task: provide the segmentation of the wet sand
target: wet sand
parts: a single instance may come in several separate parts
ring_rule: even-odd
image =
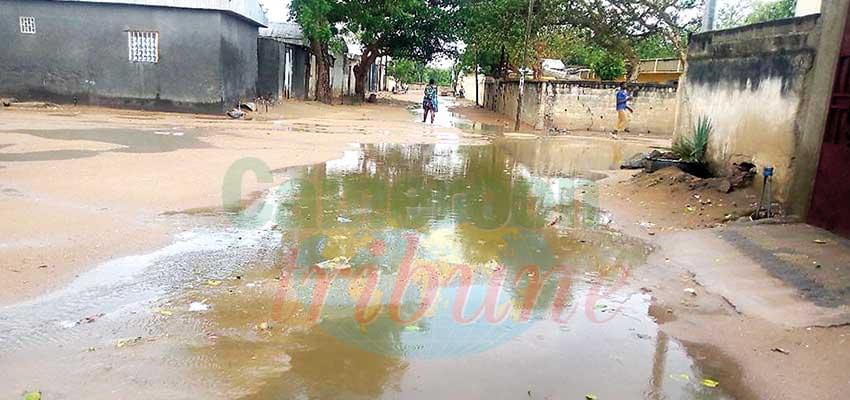
[[[222,182],[228,169],[238,160],[251,157],[261,160],[273,171],[296,165],[312,164],[339,157],[349,143],[432,143],[444,138],[472,142],[476,139],[451,126],[428,126],[414,122],[406,108],[387,104],[365,104],[361,106],[330,106],[313,103],[286,102],[267,112],[256,113],[252,121],[235,121],[216,116],[103,109],[90,107],[65,107],[61,110],[21,109],[2,109],[3,126],[0,130],[0,177],[0,237],[4,237],[0,249],[0,304],[9,304],[60,288],[81,272],[111,258],[157,248],[169,242],[172,236],[195,223],[190,220],[161,217],[165,213],[199,208],[222,209]],[[248,173],[241,188],[244,196],[267,188],[284,178],[277,176],[273,182],[258,182]]]
[[[645,188],[646,179],[630,180],[635,171],[616,171],[600,183],[601,204],[614,215],[612,225],[625,233],[651,241],[657,248],[634,277],[652,297],[653,306],[650,312],[660,323],[660,330],[684,342],[692,356],[711,366],[724,359],[720,367],[726,370],[724,385],[743,398],[764,399],[839,398],[850,389],[850,315],[847,298],[836,299],[805,286],[811,279],[825,286],[828,295],[847,292],[848,271],[846,267],[847,248],[846,240],[805,224],[763,225],[734,221],[753,208],[754,192],[748,188],[723,195],[715,190],[690,190],[684,185],[661,185]],[[736,241],[742,236],[755,243],[749,253],[742,252]],[[798,271],[781,271],[780,275],[791,276],[791,280],[780,279],[773,273],[779,267]],[[695,193],[703,200],[711,198],[714,204],[701,204]],[[814,269],[813,261],[828,267]],[[804,271],[818,271],[809,279]]]

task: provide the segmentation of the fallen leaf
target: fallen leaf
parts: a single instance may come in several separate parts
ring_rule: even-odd
[[[221,285],[222,282],[218,280],[208,280],[207,283],[208,286],[217,286]]]
[[[814,243],[819,244],[825,244],[828,243],[824,240],[820,239],[816,239],[815,238]]]
[[[705,378],[707,379],[702,379],[700,383],[704,386],[711,388],[715,388],[715,387],[719,386],[720,382],[711,379]]]
[[[35,392],[30,392],[26,394],[23,398],[23,400],[41,400],[42,396],[40,391],[33,391]]]
[[[599,398],[596,395],[592,394],[586,394],[585,397],[586,400],[596,400]]]

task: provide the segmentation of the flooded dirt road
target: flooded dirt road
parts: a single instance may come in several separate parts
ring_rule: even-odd
[[[41,390],[47,398],[89,399],[206,398],[283,399],[302,398],[479,398],[718,399],[748,396],[735,386],[734,368],[706,351],[695,361],[684,345],[662,333],[649,313],[650,297],[632,277],[654,248],[609,227],[610,216],[600,208],[595,182],[618,156],[613,149],[594,163],[579,155],[567,169],[536,163],[528,151],[544,151],[533,141],[515,142],[499,139],[488,145],[468,146],[453,140],[417,145],[351,145],[340,159],[272,172],[260,159],[234,163],[222,186],[224,197],[239,196],[243,177],[276,173],[285,179],[243,209],[180,215],[203,220],[202,227],[178,234],[170,245],[150,253],[115,259],[81,275],[66,288],[36,299],[3,308],[0,317],[0,396],[14,398],[29,390]]]

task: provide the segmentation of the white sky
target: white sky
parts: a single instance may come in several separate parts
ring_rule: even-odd
[[[260,2],[266,10],[267,15],[269,22],[283,22],[288,20],[289,16],[289,8],[290,0],[259,0]]]

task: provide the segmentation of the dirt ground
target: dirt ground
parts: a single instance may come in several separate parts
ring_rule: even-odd
[[[0,109],[0,177],[0,238],[0,271],[4,276],[0,290],[0,304],[20,301],[62,286],[81,271],[113,257],[156,248],[168,242],[173,234],[186,229],[180,219],[162,218],[162,214],[191,209],[218,208],[222,207],[222,177],[235,162],[246,157],[261,159],[273,171],[292,166],[312,164],[339,157],[350,143],[431,143],[448,138],[458,142],[475,142],[475,136],[453,127],[416,124],[401,100],[356,106],[331,106],[310,102],[285,102],[267,112],[263,109],[248,120],[230,120],[226,117],[65,106],[60,108],[16,107]],[[258,182],[248,173],[241,189],[245,195],[270,187],[276,182]]]
[[[732,222],[752,214],[758,207],[759,193],[751,187],[742,188],[725,193],[713,186],[700,184],[701,179],[691,176],[676,168],[670,167],[652,173],[630,170],[617,171],[607,180],[601,183],[602,189],[612,208],[634,208],[640,214],[641,220],[637,223],[643,233],[650,235],[671,230],[709,228]]]
[[[730,193],[723,193],[712,187],[701,187],[692,180],[682,179],[682,172],[671,168],[649,173],[626,170],[614,173],[600,183],[603,207],[612,212],[615,226],[625,232],[652,242],[657,247],[646,266],[636,273],[636,279],[647,284],[643,289],[653,296],[653,314],[665,332],[683,341],[697,359],[725,359],[739,367],[736,373],[718,378],[733,386],[741,398],[762,399],[833,398],[850,389],[850,322],[847,257],[850,252],[850,242],[825,231],[803,224],[761,224],[742,220],[756,209],[759,194],[751,188],[736,189]]]

